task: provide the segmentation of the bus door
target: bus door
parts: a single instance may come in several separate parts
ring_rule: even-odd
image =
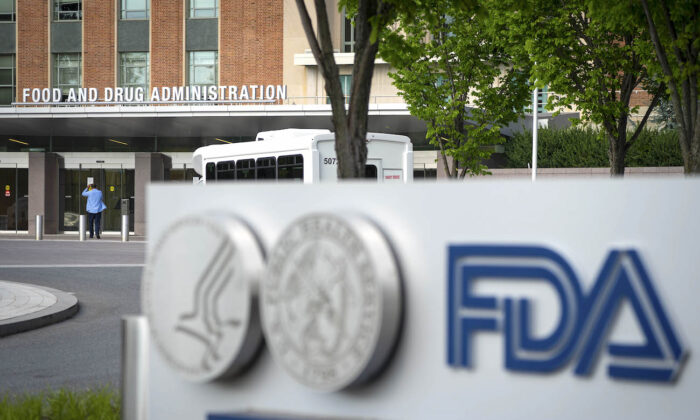
[[[365,177],[363,178],[374,180],[380,182],[379,174],[382,174],[382,159],[367,159],[365,167]]]

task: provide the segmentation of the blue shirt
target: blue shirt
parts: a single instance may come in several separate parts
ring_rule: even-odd
[[[97,189],[88,190],[87,188],[82,192],[82,196],[87,197],[86,211],[90,213],[99,213],[107,207],[102,202],[103,193]]]

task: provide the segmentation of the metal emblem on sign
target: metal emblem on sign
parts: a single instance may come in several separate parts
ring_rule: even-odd
[[[281,236],[270,255],[267,274],[261,284],[261,310],[266,340],[274,357],[292,376],[305,385],[319,390],[334,391],[367,381],[383,367],[393,349],[400,328],[402,311],[400,270],[387,240],[375,225],[361,217],[318,214],[305,217],[294,222]]]
[[[255,236],[248,226],[234,217],[221,215],[210,215],[185,218],[173,224],[158,241],[144,271],[143,309],[148,319],[152,338],[161,354],[173,368],[190,380],[207,381],[234,374],[251,361],[262,341],[257,304],[257,284],[264,265],[263,252]]]

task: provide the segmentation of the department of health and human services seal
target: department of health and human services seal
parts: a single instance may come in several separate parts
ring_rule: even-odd
[[[402,314],[402,288],[399,268],[394,254],[387,240],[380,230],[366,218],[356,215],[315,214],[298,219],[284,231],[270,254],[268,269],[261,286],[261,310],[266,341],[277,363],[304,385],[323,391],[335,391],[365,382],[377,374],[392,352],[400,330]]]
[[[252,360],[262,342],[262,332],[259,321],[257,293],[259,278],[264,269],[263,251],[256,237],[248,226],[236,217],[219,214],[186,217],[169,226],[155,244],[148,259],[143,278],[143,308],[148,320],[151,336],[159,352],[172,368],[188,379],[203,382],[233,375]]]

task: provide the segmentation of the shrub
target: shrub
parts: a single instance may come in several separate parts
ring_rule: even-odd
[[[538,167],[547,168],[602,167],[609,167],[607,140],[601,132],[592,128],[573,127],[562,130],[550,129],[538,129]],[[651,130],[645,129],[635,143],[628,151],[626,158],[626,166],[630,167],[647,166],[683,166],[677,131],[668,130]],[[525,168],[530,164],[532,157],[532,132],[523,132],[517,134],[505,144],[506,166],[510,168]]]

